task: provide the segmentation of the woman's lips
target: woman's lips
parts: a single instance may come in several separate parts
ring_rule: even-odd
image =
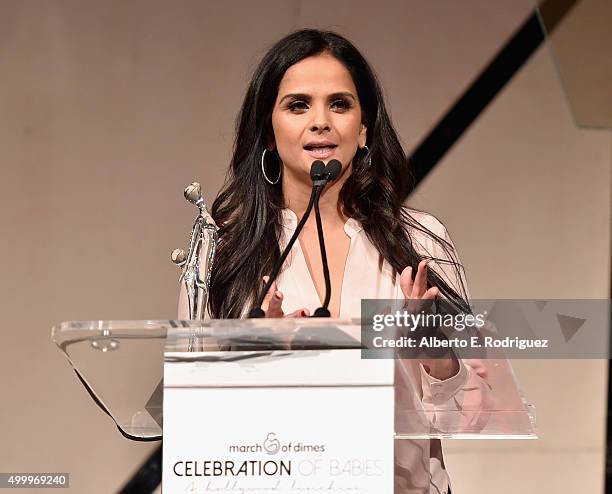
[[[305,149],[306,152],[312,157],[316,159],[325,159],[331,157],[334,153],[336,146],[331,146],[327,147],[320,147]]]

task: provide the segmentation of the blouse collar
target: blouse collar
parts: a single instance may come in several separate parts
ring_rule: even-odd
[[[283,226],[288,229],[293,231],[297,228],[298,220],[297,216],[295,212],[288,208],[281,209]],[[344,224],[344,230],[348,236],[352,239],[360,232],[363,228],[360,222],[350,217]]]

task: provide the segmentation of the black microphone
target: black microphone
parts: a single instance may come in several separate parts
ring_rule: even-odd
[[[327,176],[327,180],[331,182],[335,180],[338,176],[341,170],[341,162],[335,159],[331,159],[328,163],[325,168],[325,173]]]
[[[249,318],[261,318],[265,317],[265,313],[261,307],[262,303],[272,284],[277,278],[281,268],[299,235],[311,212],[316,196],[321,188],[321,180],[325,183],[326,173],[326,167],[322,161],[316,160],[311,164],[310,176],[313,183],[313,187],[308,206],[302,218],[298,224],[294,233],[290,239],[281,256],[276,263],[268,280],[262,292],[258,298],[256,306],[249,313]]]
[[[310,173],[311,180],[313,181],[313,187],[316,186],[321,185],[320,182],[325,176],[325,171],[326,167],[324,162],[320,160],[317,160],[312,163]]]
[[[331,159],[325,167],[321,184],[315,196],[314,205],[316,218],[317,230],[322,261],[325,284],[325,298],[322,306],[316,309],[312,317],[331,317],[328,308],[331,296],[331,283],[325,245],[324,240],[324,236],[321,217],[319,209],[319,203],[320,195],[327,183],[334,181],[338,176],[341,170],[341,163],[335,159]]]

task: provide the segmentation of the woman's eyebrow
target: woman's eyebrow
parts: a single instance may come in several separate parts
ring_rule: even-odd
[[[328,99],[332,99],[340,97],[348,97],[356,101],[356,97],[350,92],[338,92],[331,94]]]
[[[289,93],[291,94],[287,94],[280,99],[279,104],[283,102],[284,100],[289,99],[297,99],[301,100],[310,101],[311,100],[311,96],[303,93]]]

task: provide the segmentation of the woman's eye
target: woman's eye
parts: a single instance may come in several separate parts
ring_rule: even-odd
[[[350,109],[352,106],[350,102],[346,100],[342,99],[338,100],[337,100],[332,103],[332,108],[334,108],[343,111]]]
[[[308,109],[308,107],[306,103],[302,101],[294,101],[288,105],[289,110],[293,112],[298,112],[303,111]]]

